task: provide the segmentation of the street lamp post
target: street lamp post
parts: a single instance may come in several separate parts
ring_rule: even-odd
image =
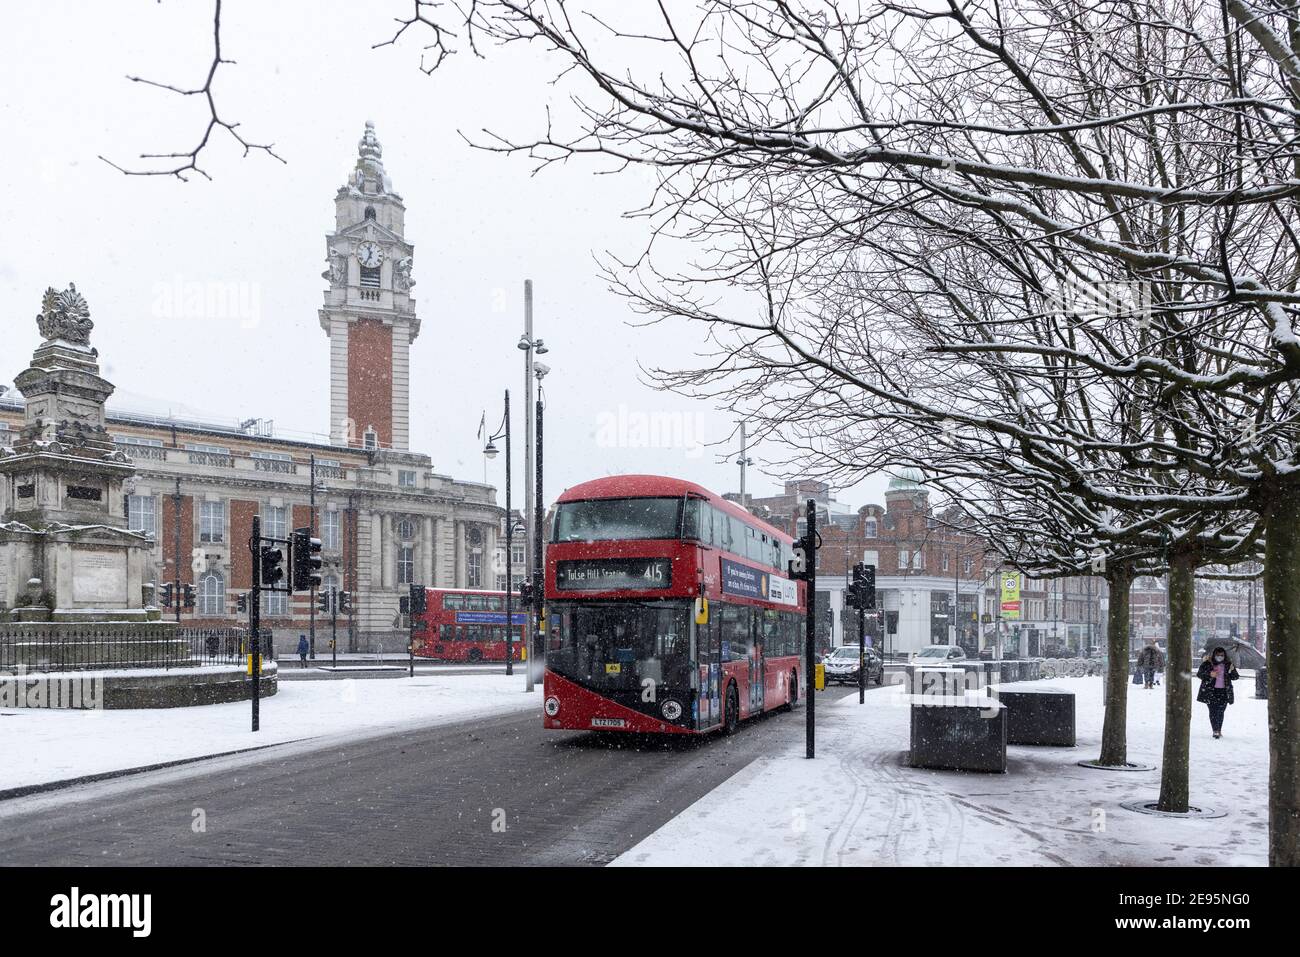
[[[499,438],[504,438],[505,446],[505,499],[506,521],[506,576],[505,599],[506,671],[507,675],[513,675],[513,610],[512,553],[514,523],[511,496],[511,461],[510,408],[509,389],[504,393],[504,414],[502,428],[489,437],[484,453],[487,459],[494,459],[499,452],[493,443]]]
[[[537,536],[541,533],[535,522],[534,495],[531,477],[536,473],[534,458],[535,454],[533,417],[530,413],[534,406],[533,380],[544,376],[548,370],[545,366],[534,362],[534,355],[543,355],[548,351],[543,340],[533,338],[533,285],[530,279],[524,282],[525,320],[524,332],[516,346],[525,353],[525,464],[525,499],[524,512],[526,527],[526,550],[531,555],[537,551]],[[530,659],[525,669],[527,691],[533,691],[533,671]],[[532,635],[531,609],[527,634]],[[531,649],[531,641],[525,647]]]
[[[534,564],[533,583],[533,597],[536,607],[538,636],[543,636],[545,627],[545,607],[544,586],[545,582],[544,549],[543,440],[543,422],[544,404],[539,394],[535,403],[536,430],[534,516],[533,559]],[[544,639],[530,638],[528,646],[530,652],[527,670],[530,690],[535,671],[534,662],[540,653],[544,668]],[[538,380],[539,393],[541,381],[550,370],[546,365],[538,362],[535,366],[535,373]]]
[[[740,503],[742,508],[748,508],[746,496],[746,468],[754,464],[753,459],[747,455],[747,430],[745,422],[740,422],[740,456],[734,461],[740,468]]]

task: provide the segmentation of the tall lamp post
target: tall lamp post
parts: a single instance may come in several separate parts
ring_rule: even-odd
[[[513,536],[515,523],[512,509],[511,490],[512,475],[511,470],[510,405],[509,389],[504,393],[504,413],[502,425],[489,439],[483,453],[487,459],[494,459],[498,453],[495,442],[498,438],[503,438],[505,443],[505,498],[506,520],[506,576],[505,595],[506,675],[513,675],[513,589],[512,574]]]
[[[740,483],[739,487],[741,507],[748,509],[746,494],[746,469],[754,464],[753,459],[748,456],[747,429],[745,422],[740,422],[740,454],[734,463],[740,467]]]
[[[538,362],[533,369],[537,379],[539,395],[535,402],[535,488],[533,502],[533,586],[532,593],[537,614],[538,634],[545,628],[544,597],[545,569],[544,564],[544,507],[543,484],[543,421],[544,404],[540,395],[542,379],[551,371],[545,364]],[[542,655],[544,668],[544,642],[530,636],[528,647],[530,652],[527,670],[528,677],[526,690],[532,691],[535,671],[534,663],[538,655]]]
[[[525,411],[525,496],[524,517],[526,525],[526,551],[531,556],[535,550],[535,536],[540,533],[535,527],[532,478],[535,472],[534,457],[534,427],[532,411],[534,407],[534,377],[540,378],[535,371],[535,356],[544,355],[548,351],[543,340],[533,336],[533,282],[529,279],[524,281],[525,317],[524,331],[516,346],[525,353],[524,385],[525,389],[524,405]],[[530,662],[526,669],[526,691],[533,691],[533,670]],[[532,621],[530,616],[527,633],[532,634]]]

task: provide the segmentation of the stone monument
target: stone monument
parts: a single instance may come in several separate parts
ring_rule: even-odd
[[[25,423],[13,448],[0,448],[0,602],[20,621],[145,621],[151,617],[143,601],[144,568],[150,544],[144,535],[128,530],[122,483],[135,473],[134,464],[114,443],[106,428],[104,406],[114,387],[99,375],[98,352],[88,344],[92,326],[86,301],[71,283],[65,291],[47,290],[37,322],[43,341],[13,384],[26,400]]]
[[[25,400],[25,422],[13,447],[0,447],[0,707],[175,707],[246,699],[250,693],[240,650],[215,663],[211,654],[202,659],[176,622],[165,621],[144,595],[144,572],[152,543],[146,535],[128,529],[123,482],[135,473],[134,463],[115,444],[106,427],[105,403],[114,387],[99,375],[98,353],[90,344],[91,321],[86,301],[71,283],[66,290],[47,289],[37,323],[42,339],[29,364],[13,381]],[[264,668],[261,695],[276,693],[274,663]]]

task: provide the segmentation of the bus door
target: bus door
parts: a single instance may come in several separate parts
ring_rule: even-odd
[[[708,622],[701,624],[693,624],[695,672],[697,684],[696,707],[696,728],[701,730],[715,726],[722,721],[720,696],[721,674],[721,651],[715,606],[711,611]]]
[[[750,608],[750,617],[749,691],[749,704],[748,713],[752,715],[760,713],[764,710],[764,700],[765,690],[763,640],[761,619],[762,609]]]

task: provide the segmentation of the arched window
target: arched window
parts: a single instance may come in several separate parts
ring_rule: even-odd
[[[199,578],[198,613],[200,617],[223,617],[226,613],[225,586],[224,578],[219,572],[210,571]]]
[[[373,206],[367,206],[364,212],[364,219],[368,221],[374,221],[376,218],[376,212]]]

